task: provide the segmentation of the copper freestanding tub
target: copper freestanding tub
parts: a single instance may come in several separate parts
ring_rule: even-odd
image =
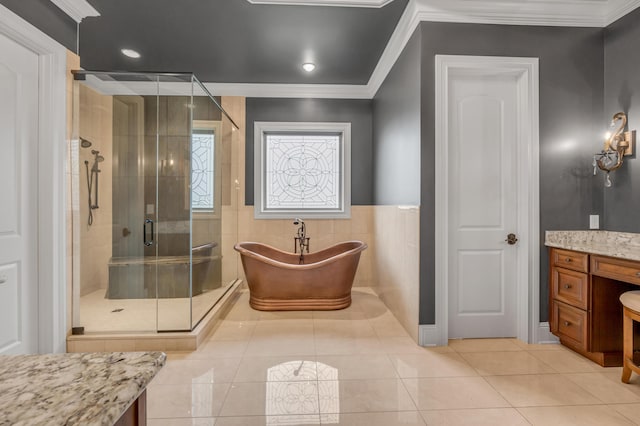
[[[361,252],[367,248],[366,243],[359,241],[347,241],[314,253],[305,253],[301,264],[299,254],[288,253],[267,245],[254,242],[244,242],[236,244],[234,248],[240,253],[250,293],[250,306],[255,309],[267,311],[290,310],[333,310],[347,308],[351,303],[351,290]]]

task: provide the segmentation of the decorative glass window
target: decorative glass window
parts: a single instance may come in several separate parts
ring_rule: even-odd
[[[350,148],[350,123],[279,123],[255,122],[255,209],[256,217],[269,218],[290,218],[296,214],[308,218],[345,218],[350,216],[349,166]]]
[[[215,135],[212,131],[206,132],[195,131],[192,135],[192,150],[191,154],[192,158],[191,185],[191,199],[192,209],[199,210],[214,211],[214,167]]]

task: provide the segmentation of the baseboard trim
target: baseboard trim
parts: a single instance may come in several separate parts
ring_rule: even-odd
[[[428,324],[426,325],[419,325],[419,345],[425,347],[432,347],[439,346],[440,333],[437,324]],[[541,322],[538,327],[536,336],[532,336],[536,341],[530,343],[547,344],[554,344],[559,343],[559,339],[550,332],[550,326],[548,322]]]
[[[427,325],[419,325],[419,345],[425,347],[433,347],[438,346],[440,334],[437,325],[433,324]]]
[[[550,326],[548,322],[541,322],[539,325],[537,335],[537,343],[542,344],[554,344],[559,343],[559,339],[554,335],[550,331]]]

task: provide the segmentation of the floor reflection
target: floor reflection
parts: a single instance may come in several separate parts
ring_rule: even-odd
[[[211,417],[215,414],[213,405],[214,397],[214,370],[213,368],[196,378],[192,379],[192,403],[191,412],[194,417]]]
[[[339,423],[339,388],[338,369],[320,362],[305,360],[298,360],[281,363],[269,368],[267,374],[265,405],[265,413],[268,425],[297,424],[320,424],[319,413],[333,413],[323,416],[323,423]],[[301,377],[310,379],[308,381],[300,381]]]

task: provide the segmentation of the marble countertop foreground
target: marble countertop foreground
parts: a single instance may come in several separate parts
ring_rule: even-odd
[[[116,352],[114,353],[80,353],[33,355],[0,356],[0,424],[32,426],[41,425],[80,425],[84,426],[103,425],[113,425],[142,392],[165,363],[166,355],[161,352]]]
[[[545,236],[545,245],[547,246],[590,253],[619,258],[640,261],[640,234],[609,231],[596,230],[594,231],[546,231]]]

